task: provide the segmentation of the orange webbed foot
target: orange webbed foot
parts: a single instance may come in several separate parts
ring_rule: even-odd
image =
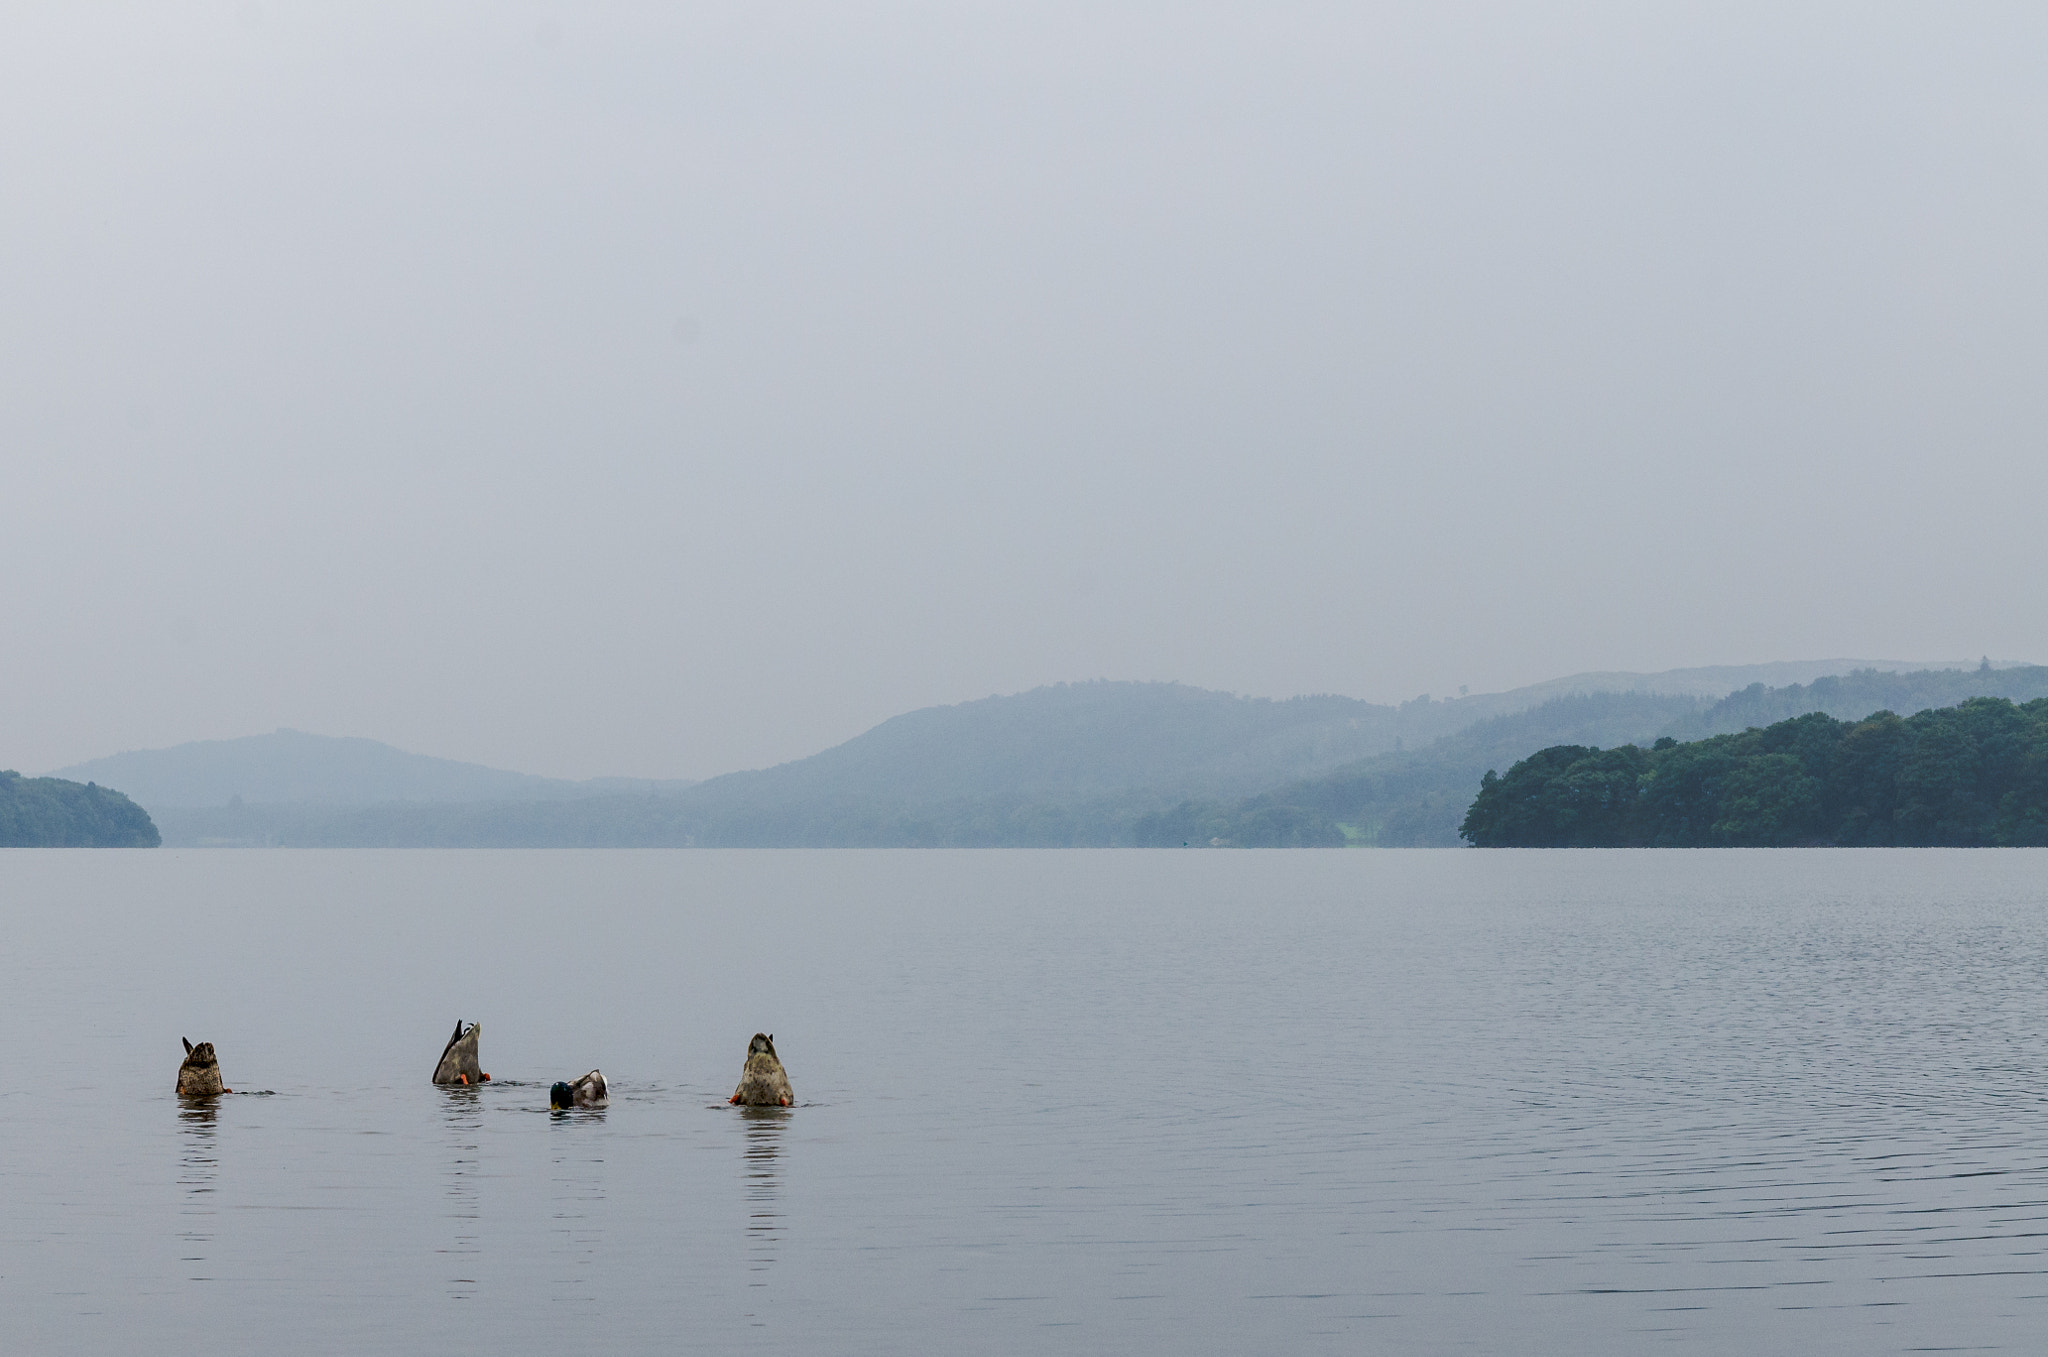
[[[466,1074],[458,1074],[458,1082],[466,1086],[469,1082]]]
[[[737,1092],[729,1098],[729,1104],[737,1105],[740,1101],[740,1096]]]
[[[792,1100],[786,1096],[780,1099],[780,1105],[787,1107],[792,1106]]]
[[[490,1081],[491,1077],[487,1072],[481,1074],[480,1081],[485,1082]]]

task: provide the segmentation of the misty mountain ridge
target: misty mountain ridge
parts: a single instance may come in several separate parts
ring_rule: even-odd
[[[1316,777],[1275,788],[1232,805],[1192,800],[1140,820],[1133,829],[1137,845],[1155,847],[1225,843],[1234,846],[1337,846],[1349,843],[1386,847],[1457,846],[1457,829],[1485,771],[1554,744],[1613,745],[1648,742],[1675,723],[1696,717],[1710,703],[1697,696],[1639,691],[1568,693],[1534,707],[1481,721],[1419,749],[1379,755]]]
[[[1882,709],[1904,716],[1931,708],[1954,706],[1972,697],[2003,697],[2020,704],[2048,694],[2048,667],[2025,665],[2000,666],[1986,660],[1977,667],[1894,673],[1865,669],[1818,677],[1805,683],[1775,688],[1754,684],[1732,693],[1693,717],[1662,732],[1682,741],[1764,727],[1811,712],[1823,712],[1839,720],[1859,721]]]
[[[1645,693],[1719,699],[1751,686],[1779,689],[1811,683],[1818,679],[1868,671],[1905,673],[1914,672],[1974,671],[1987,662],[1993,669],[2026,667],[2025,662],[1977,660],[1907,661],[1840,658],[1821,660],[1767,662],[1762,664],[1701,666],[1651,673],[1620,671],[1591,671],[1526,686],[1504,695],[1526,698],[1520,709],[1527,709],[1555,697],[1601,693]]]
[[[1623,693],[1676,699],[1644,707],[1658,714],[1654,730],[1743,685],[1844,672],[1839,666],[1871,667],[1872,661],[1823,660],[1640,673],[1578,674],[1505,692],[1436,699],[1426,694],[1395,706],[1328,694],[1278,699],[1241,696],[1174,683],[1101,680],[1063,684],[905,713],[824,752],[777,766],[707,779],[684,796],[692,805],[770,813],[789,806],[850,798],[899,810],[979,802],[995,807],[1143,797],[1164,803],[1184,797],[1245,797],[1295,779],[1428,745],[1484,722],[1514,716],[1566,696]]]
[[[1976,666],[1892,673],[1869,668],[1772,689],[1755,682],[1714,702],[1647,692],[1571,694],[1528,710],[1473,725],[1420,750],[1379,756],[1229,804],[1191,801],[1139,821],[1134,831],[1141,846],[1222,843],[1247,846],[1330,845],[1349,842],[1383,846],[1451,847],[1459,845],[1457,830],[1486,770],[1502,771],[1542,749],[1562,745],[1604,747],[1730,734],[1816,711],[1853,722],[1885,709],[1902,715],[1958,704],[1972,697],[2003,697],[2020,703],[2048,695],[2048,666],[1980,664]]]
[[[1245,697],[1177,684],[1096,680],[908,712],[819,754],[766,769],[727,774],[701,783],[697,797],[760,804],[858,792],[922,805],[993,796],[1070,799],[1119,793],[1141,786],[1254,789],[1269,784],[1275,770],[1334,766],[1409,739],[1432,738],[1439,728],[1459,723],[1446,704],[1422,700],[1391,707],[1328,694],[1278,699]]]
[[[372,739],[324,736],[285,728],[266,735],[193,742],[163,749],[126,752],[56,770],[50,776],[118,788],[138,803],[153,810],[221,806],[237,800],[268,804],[359,804],[391,802],[546,801],[634,791],[678,790],[692,784],[606,777],[581,782],[547,778],[403,751]]]
[[[1328,695],[1280,700],[1242,697],[1170,683],[1087,682],[905,713],[817,756],[695,784],[563,782],[413,756],[364,740],[379,760],[419,759],[400,770],[448,779],[426,787],[414,776],[407,797],[245,799],[230,811],[217,783],[204,803],[150,807],[171,842],[435,845],[1070,845],[1168,841],[1172,828],[1138,836],[1139,822],[1182,805],[1213,826],[1256,814],[1266,830],[1207,834],[1194,842],[1302,842],[1299,836],[1272,838],[1274,824],[1320,823],[1311,840],[1395,845],[1449,842],[1481,773],[1556,742],[1617,744],[1716,719],[1815,691],[1883,703],[1882,694],[2021,689],[2048,671],[1956,669],[1897,675],[1866,669],[1824,689],[1750,687],[1715,704],[1684,692],[1710,674],[1716,683],[1826,663],[1735,667],[1615,677],[1632,685],[1621,693],[1578,692],[1577,687],[1610,676],[1573,676],[1510,693],[1384,705]],[[351,744],[288,732],[252,740],[274,753]],[[486,795],[428,797],[422,791],[482,782]],[[225,741],[155,753],[216,752]]]
[[[905,713],[818,754],[766,769],[727,774],[704,782],[620,778],[554,779],[404,751],[372,739],[323,736],[295,730],[123,753],[55,770],[51,776],[117,787],[153,812],[243,803],[349,805],[564,800],[604,794],[669,793],[700,785],[717,801],[758,807],[825,796],[858,795],[918,806],[981,798],[1073,801],[1149,788],[1164,797],[1236,798],[1380,754],[1431,742],[1486,719],[1529,709],[1557,696],[1604,691],[1721,696],[1747,684],[1795,682],[1888,662],[1822,660],[1639,673],[1583,673],[1504,692],[1384,705],[1331,694],[1278,699],[1239,696],[1176,684],[1094,680]]]

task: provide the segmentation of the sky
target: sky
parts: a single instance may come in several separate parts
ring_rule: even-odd
[[[698,777],[807,755],[903,711],[1068,680],[1166,679],[1261,696],[1330,691],[1380,701],[1506,688],[1564,674],[1849,655],[2048,659],[2041,545],[2048,462],[2048,8],[2019,4],[870,4],[180,3],[8,6],[0,22],[0,625],[7,661],[0,766],[37,771],[122,750],[295,727],[554,776]]]

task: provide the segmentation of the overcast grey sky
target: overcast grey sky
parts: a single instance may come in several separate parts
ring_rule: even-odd
[[[120,750],[294,726],[547,774],[697,776],[804,755],[906,709],[1079,678],[1164,678],[1265,696],[1325,690],[1379,700],[1503,688],[1564,673],[1851,654],[2045,658],[2041,521],[2048,493],[2048,10],[2038,5],[680,4],[41,4],[0,17],[0,602],[8,697],[0,764],[32,771]]]

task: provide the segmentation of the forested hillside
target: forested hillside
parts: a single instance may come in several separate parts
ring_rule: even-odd
[[[1260,700],[1172,684],[1082,683],[907,713],[821,754],[773,768],[727,775],[681,790],[645,789],[592,796],[598,784],[563,784],[584,794],[550,801],[525,787],[436,805],[414,774],[519,776],[427,759],[418,765],[378,764],[406,790],[357,805],[264,801],[151,808],[170,843],[327,846],[1182,846],[1452,846],[1482,777],[1553,745],[1609,747],[1748,722],[1759,713],[1829,704],[1852,717],[1918,697],[1952,699],[1988,688],[2011,696],[2044,684],[2048,669],[1868,671],[1776,689],[1753,687],[1718,700],[1650,691],[1659,684],[1690,689],[1720,671],[1605,676],[1634,690],[1574,694],[1519,708],[1529,695],[1600,678],[1585,675],[1512,693],[1382,706],[1334,696]]]
[[[1579,746],[1550,747],[1514,765],[1504,777],[1488,773],[1460,830],[1480,847],[1929,846],[2048,845],[2048,698],[2017,705],[2003,698],[1972,698],[1955,707],[1926,710],[1905,719],[1886,711],[1852,723],[1817,712],[1757,729],[1685,743],[1664,739],[1648,750],[1632,744],[1604,750]]]
[[[121,793],[102,787],[52,778],[24,778],[16,771],[0,771],[0,847],[158,847],[159,832],[143,809]]]
[[[2048,695],[2048,666],[1966,669],[1894,672],[1866,669],[1772,689],[1756,684],[1714,702],[1636,692],[1597,693],[1565,698],[1467,728],[1420,749],[1384,754],[1233,802],[1191,799],[1137,820],[1132,833],[1141,846],[1453,846],[1481,777],[1552,745],[1612,746],[1741,730],[1817,710],[1851,720],[1885,709],[1914,711],[1986,694],[2023,700]]]
[[[342,807],[246,800],[238,805],[166,806],[158,812],[173,842],[314,845],[923,846],[1102,846],[1129,843],[1136,818],[1190,796],[1236,797],[1381,752],[1430,741],[1511,699],[1503,695],[1385,705],[1331,695],[1265,700],[1165,683],[1096,682],[1048,686],[1025,693],[906,713],[820,754],[768,769],[724,775],[672,794],[613,794],[562,804],[510,805],[504,797],[446,806],[380,803]]]
[[[2021,703],[2048,696],[2048,666],[2017,666],[1993,669],[1987,662],[1976,668],[1893,672],[1865,669],[1774,689],[1753,684],[1660,732],[1681,740],[1742,731],[1818,711],[1843,720],[1859,720],[1878,711],[1913,712],[1955,705],[1971,697],[2002,697]]]
[[[1140,818],[1189,800],[1223,804],[1378,754],[1394,769],[1388,797],[1427,785],[1432,830],[1448,843],[1487,759],[1509,748],[1515,757],[1558,739],[1644,737],[1700,700],[1636,694],[1548,703],[1543,717],[1519,712],[1481,724],[1497,733],[1448,770],[1412,752],[1513,701],[1509,695],[1378,705],[1341,697],[1247,698],[1179,685],[1099,682],[1058,686],[899,716],[836,748],[780,767],[713,778],[679,793],[594,796],[570,802],[326,805],[261,803],[161,808],[158,817],[172,843],[429,846],[1108,846],[1132,844]],[[1300,841],[1263,833],[1254,843]]]
[[[1381,755],[1313,779],[1306,779],[1233,803],[1189,800],[1137,820],[1132,833],[1138,846],[1456,846],[1459,823],[1483,774],[1545,745],[1562,741],[1612,743],[1651,739],[1672,722],[1697,712],[1705,705],[1697,698],[1636,692],[1591,694],[1554,699],[1534,709],[1486,721],[1416,750]]]

